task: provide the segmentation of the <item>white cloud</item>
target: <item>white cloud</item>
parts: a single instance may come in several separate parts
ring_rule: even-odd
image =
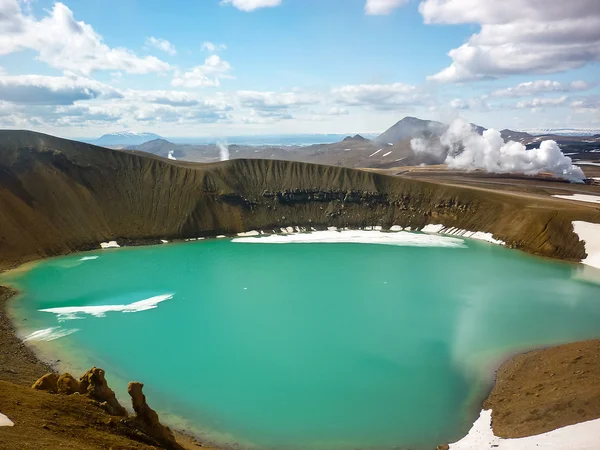
[[[237,96],[241,106],[253,108],[259,110],[274,110],[315,104],[320,101],[319,97],[315,94],[299,92],[279,92],[257,91],[238,91]]]
[[[566,95],[558,98],[535,98],[518,102],[516,105],[517,108],[540,108],[547,107],[560,106],[566,103],[568,99]]]
[[[449,105],[451,109],[458,110],[471,110],[476,109],[482,111],[489,111],[491,108],[487,102],[487,98],[488,97],[484,96],[480,98],[456,98],[450,101]]]
[[[222,0],[221,3],[223,5],[231,4],[238,9],[243,11],[248,12],[261,8],[270,7],[275,7],[281,5],[282,0]]]
[[[39,20],[23,13],[17,0],[0,0],[0,48],[0,55],[26,50],[31,50],[37,53],[37,58],[55,68],[87,75],[98,70],[116,70],[128,73],[137,73],[164,72],[170,70],[170,65],[153,56],[139,57],[126,48],[112,48],[105,44],[101,36],[95,32],[90,25],[74,19],[72,11],[62,3],[56,2],[49,14]]]
[[[8,101],[12,103],[46,105],[68,105],[80,100],[86,100],[102,98],[108,99],[121,97],[120,93],[113,88],[95,80],[74,76],[63,76],[59,77],[35,75],[8,76],[0,75],[0,100]]]
[[[216,87],[220,86],[220,78],[233,78],[229,74],[232,68],[228,62],[223,60],[217,55],[212,55],[205,60],[204,64],[192,68],[184,72],[176,71],[171,83],[171,86],[188,88],[211,87]]]
[[[600,113],[600,96],[591,96],[589,97],[585,97],[574,99],[571,103],[571,107],[576,113],[581,114],[596,114]]]
[[[521,83],[516,86],[497,90],[492,93],[493,96],[502,97],[515,97],[535,95],[535,94],[549,92],[563,92],[582,91],[592,88],[587,82],[580,80],[574,81],[570,83],[562,83],[557,81],[543,80],[537,80],[528,82]]]
[[[208,41],[204,41],[201,47],[202,51],[207,51],[211,53],[213,53],[227,49],[227,46],[224,44],[216,44],[212,42]]]
[[[146,39],[145,44],[149,46],[153,47],[169,54],[170,55],[175,55],[177,52],[173,44],[171,44],[168,40],[157,38],[151,36]]]
[[[350,85],[342,86],[331,91],[335,102],[349,106],[360,106],[383,110],[397,109],[398,107],[412,105],[420,104],[426,96],[420,89],[415,86],[397,83],[391,84],[372,84]]]
[[[347,108],[333,107],[331,108],[330,108],[327,114],[329,115],[336,116],[347,115],[349,114],[349,110]]]
[[[468,0],[424,0],[420,5],[419,9],[426,23],[439,24],[479,24],[481,28],[479,33],[472,35],[466,43],[448,53],[453,61],[450,66],[428,79],[443,82],[457,82],[528,73],[553,73],[577,68],[600,59],[600,2],[596,0],[578,0],[574,3],[561,0],[514,0],[492,1]]]
[[[366,14],[373,15],[386,15],[391,13],[394,9],[404,5],[410,0],[367,0],[365,6],[365,10]]]

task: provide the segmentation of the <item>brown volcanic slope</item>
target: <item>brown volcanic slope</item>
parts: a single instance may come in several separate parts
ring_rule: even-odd
[[[121,152],[27,131],[0,131],[0,268],[7,268],[29,260],[97,247],[99,242],[116,239],[125,243],[132,241],[184,238],[299,225],[351,227],[381,225],[385,228],[394,225],[420,227],[428,223],[439,223],[471,230],[488,231],[511,246],[542,255],[574,259],[584,257],[584,247],[572,230],[571,219],[600,222],[600,214],[597,209],[568,202],[546,201],[398,177],[344,168],[275,160],[234,160],[220,163],[200,164],[167,160],[150,155]]]

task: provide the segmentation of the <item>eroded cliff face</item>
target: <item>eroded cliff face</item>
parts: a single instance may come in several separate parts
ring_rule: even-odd
[[[339,227],[384,226],[398,225],[419,228],[431,222],[476,231],[490,232],[510,246],[541,255],[578,260],[585,256],[584,246],[572,231],[571,221],[575,218],[600,222],[600,214],[554,209],[552,203],[503,194],[387,176],[365,171],[295,162],[267,160],[236,160],[211,164],[194,164],[111,150],[26,131],[0,131],[0,268],[8,268],[29,260],[98,247],[99,242],[114,240],[131,243],[236,233],[253,229],[273,229],[285,226]]]

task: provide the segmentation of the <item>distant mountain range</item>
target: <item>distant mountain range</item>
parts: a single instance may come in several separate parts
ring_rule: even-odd
[[[163,138],[155,133],[141,132],[124,131],[120,132],[106,134],[95,140],[89,141],[91,144],[102,146],[121,146],[125,147],[126,146],[139,145],[152,140]]]

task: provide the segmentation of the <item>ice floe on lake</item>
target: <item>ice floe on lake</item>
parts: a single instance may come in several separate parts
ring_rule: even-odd
[[[174,294],[164,294],[135,302],[125,305],[109,305],[87,306],[76,306],[49,308],[38,310],[41,312],[55,313],[59,320],[70,320],[83,318],[80,315],[90,315],[96,317],[104,317],[107,312],[117,312],[132,313],[144,311],[156,308],[159,303],[173,298]]]
[[[49,328],[38,330],[30,334],[23,339],[24,342],[31,341],[43,341],[47,342],[55,340],[69,335],[79,331],[79,329],[67,329],[60,327],[53,327]]]
[[[95,260],[99,258],[99,256],[86,256],[81,258],[80,257],[79,261],[86,261]]]

